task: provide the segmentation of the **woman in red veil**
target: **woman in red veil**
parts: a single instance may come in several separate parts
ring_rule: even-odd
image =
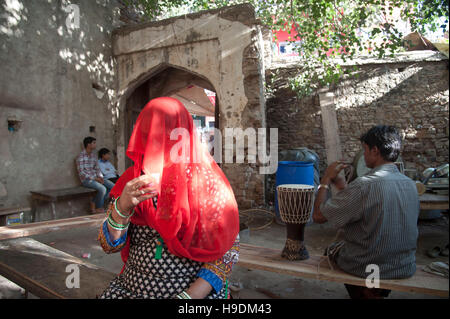
[[[168,97],[160,97],[150,101],[141,112],[136,122],[126,154],[135,163],[123,173],[110,193],[112,201],[107,212],[107,218],[99,232],[99,240],[106,253],[120,252],[124,265],[120,274],[110,284],[100,297],[105,298],[225,298],[229,297],[227,279],[239,256],[239,218],[237,205],[230,184],[220,168],[197,137],[192,117],[180,101]]]

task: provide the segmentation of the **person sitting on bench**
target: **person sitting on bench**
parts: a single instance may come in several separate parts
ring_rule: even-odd
[[[239,211],[232,189],[225,175],[198,138],[192,117],[180,101],[169,97],[160,97],[149,101],[139,114],[125,154],[135,163],[123,173],[111,191],[111,203],[107,211],[108,218],[100,228],[98,239],[105,253],[120,252],[124,265],[121,272],[102,293],[100,299],[143,298],[155,299],[165,298],[188,299],[228,299],[230,295],[228,278],[239,257]],[[183,136],[179,141],[173,138],[174,132]],[[174,150],[188,150],[179,152]]]
[[[416,270],[416,262],[415,257],[418,234],[417,222],[419,213],[419,200],[417,191],[414,181],[399,172],[398,168],[394,163],[398,158],[401,147],[401,139],[396,127],[379,125],[372,128],[360,138],[363,147],[366,166],[372,170],[347,185],[338,174],[346,165],[339,161],[331,164],[326,170],[322,178],[314,204],[313,220],[317,223],[329,222],[336,228],[343,230],[344,241],[334,243],[328,247],[325,253],[331,261],[344,271],[362,278],[366,278],[376,272],[367,269],[379,269],[379,279],[399,279],[412,277]],[[351,299],[363,299],[388,297],[390,290],[364,287],[345,284]],[[330,183],[334,183],[339,191],[327,200],[327,192]]]
[[[106,148],[101,148],[98,153],[98,164],[102,173],[105,179],[110,181],[115,184],[117,180],[119,176],[118,177],[117,171],[113,165],[109,160],[111,155],[110,150]]]
[[[104,212],[104,204],[109,195],[110,190],[114,187],[115,184],[106,179],[104,179],[99,167],[98,162],[93,152],[96,147],[96,139],[93,137],[87,137],[83,140],[84,148],[85,148],[78,156],[76,160],[79,177],[84,187],[96,189],[97,193],[91,204],[91,212],[94,213],[94,212],[100,213]],[[95,206],[95,212],[94,210],[94,204]]]

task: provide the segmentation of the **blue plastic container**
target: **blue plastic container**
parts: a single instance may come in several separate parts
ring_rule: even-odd
[[[292,161],[279,161],[276,176],[276,186],[284,184],[301,184],[310,185],[314,186],[314,162]],[[277,218],[281,219],[278,206],[278,192],[275,188],[275,205]]]

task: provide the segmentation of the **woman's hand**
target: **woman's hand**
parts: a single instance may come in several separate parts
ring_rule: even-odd
[[[142,175],[127,182],[121,194],[117,204],[120,211],[125,213],[130,211],[136,206],[140,203],[146,200],[157,196],[157,192],[155,186],[155,184],[151,182],[152,178],[147,175]]]

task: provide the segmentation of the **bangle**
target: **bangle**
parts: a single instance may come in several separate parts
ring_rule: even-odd
[[[329,186],[326,184],[321,184],[318,186],[318,190],[320,190],[322,188],[329,189]]]
[[[123,218],[127,218],[131,217],[134,213],[134,208],[131,214],[127,215],[122,214],[118,208],[117,205],[118,199],[119,201],[120,196],[116,198],[114,202],[114,207],[119,216]]]
[[[118,230],[124,230],[128,228],[130,223],[129,221],[126,225],[120,224],[114,221],[113,217],[112,219],[112,214],[109,214],[107,220],[108,223],[113,229]]]
[[[186,292],[184,291],[179,294],[177,296],[178,299],[192,299],[190,295]]]

